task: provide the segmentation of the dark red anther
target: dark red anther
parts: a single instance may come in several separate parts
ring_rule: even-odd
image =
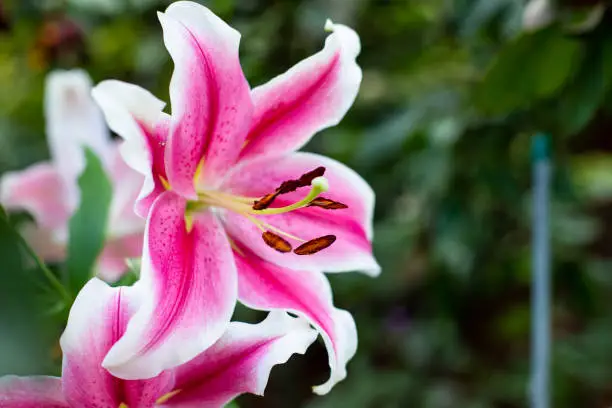
[[[278,235],[268,231],[265,231],[262,235],[263,240],[267,245],[281,253],[287,253],[291,251],[292,247],[290,243]]]
[[[295,249],[294,253],[298,255],[311,255],[316,253],[330,246],[334,243],[336,239],[336,235],[328,235],[319,237],[304,243]]]
[[[330,210],[344,209],[348,208],[348,206],[342,203],[335,201],[322,197],[317,197],[311,201],[308,205],[309,206],[314,206]]]
[[[299,188],[309,186],[316,177],[320,177],[324,175],[326,169],[322,166],[304,174],[298,179],[284,181],[275,191],[264,196],[260,199],[255,201],[252,207],[255,210],[262,210],[269,207],[278,195],[285,194],[295,191]]]

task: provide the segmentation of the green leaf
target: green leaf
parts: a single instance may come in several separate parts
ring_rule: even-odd
[[[103,247],[105,239],[107,222],[112,193],[112,188],[99,159],[90,150],[86,150],[86,167],[78,182],[80,191],[80,207],[70,220],[69,231],[68,256],[66,266],[70,290],[76,294],[93,275],[93,268],[97,258]]]
[[[604,67],[605,61],[604,50],[596,50],[585,58],[578,74],[568,85],[559,101],[559,111],[558,118],[560,125],[560,133],[567,135],[571,135],[576,133],[589,123],[604,99],[607,87]]]
[[[525,33],[509,44],[501,51],[490,67],[477,89],[475,102],[483,111],[496,114],[507,113],[520,108],[526,107],[539,100],[553,96],[574,75],[582,56],[582,47],[580,42],[566,37],[554,27],[533,33]]]
[[[53,342],[59,332],[47,313],[50,305],[56,305],[64,299],[51,289],[42,278],[43,274],[38,267],[32,267],[33,260],[28,258],[28,253],[22,245],[22,240],[11,224],[4,210],[0,206],[0,259],[2,259],[2,279],[0,283],[0,359],[0,375],[13,374],[25,375],[25,374],[49,372],[51,365],[51,353]]]

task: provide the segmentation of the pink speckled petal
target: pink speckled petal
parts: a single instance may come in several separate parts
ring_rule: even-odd
[[[141,295],[136,287],[127,287],[113,288],[95,278],[88,282],[78,295],[71,310],[67,326],[60,340],[63,355],[62,384],[65,397],[72,407],[118,407],[122,402],[131,407],[151,407],[158,398],[169,391],[173,384],[173,375],[168,371],[151,380],[124,381],[113,377],[101,365],[102,360],[111,347],[123,334],[129,320],[139,305]]]
[[[221,225],[212,212],[195,213],[192,227],[188,232],[185,217],[186,201],[171,190],[160,195],[151,208],[147,225],[142,261],[141,277],[139,283],[147,294],[143,299],[143,303],[129,323],[125,335],[114,345],[102,364],[118,377],[129,379],[154,377],[164,370],[186,363],[215,342],[227,327],[234,308],[237,295],[236,272],[230,245]]]
[[[345,26],[328,21],[326,28],[333,31],[328,37],[322,51],[302,61],[285,73],[254,89],[251,94],[255,108],[254,119],[247,140],[247,144],[241,154],[241,158],[251,158],[261,155],[278,155],[299,149],[318,131],[337,124],[341,120],[352,104],[357,94],[362,76],[362,72],[355,60],[360,50],[360,39],[353,30]]]
[[[62,392],[60,379],[55,377],[28,377],[6,376],[0,378],[0,407],[5,408],[69,408],[69,406],[65,401]]]
[[[333,245],[313,255],[300,256],[293,253],[280,253],[267,246],[261,238],[261,231],[251,222],[239,214],[227,212],[223,215],[226,227],[231,237],[249,248],[259,256],[275,264],[293,269],[335,272],[361,270],[375,277],[380,272],[380,268],[373,255],[371,243],[374,194],[370,187],[359,175],[339,162],[319,155],[304,153],[294,153],[278,157],[259,157],[241,164],[230,173],[222,186],[225,191],[244,196],[260,197],[273,191],[285,180],[294,179],[307,172],[321,166],[326,168],[325,176],[329,181],[329,191],[321,195],[349,206],[345,209],[327,210],[316,207],[308,207],[277,215],[257,216],[262,220],[283,231],[305,240],[309,240],[331,234],[337,237]],[[294,192],[279,196],[271,206],[278,207],[288,205],[301,199],[308,193],[308,186]],[[302,242],[290,240],[295,247]]]
[[[163,406],[177,408],[220,408],[240,394],[247,393],[263,395],[271,369],[276,365],[286,362],[293,354],[303,354],[316,337],[316,334],[303,319],[293,318],[282,312],[273,312],[262,322],[255,325],[235,322],[231,323],[227,331],[214,345],[191,361],[179,367],[176,371],[176,389],[181,391],[167,401]]]
[[[240,34],[206,8],[193,2],[181,1],[172,4],[159,17],[163,30],[165,44],[174,61],[175,67],[170,86],[170,95],[172,111],[172,125],[165,159],[170,183],[173,189],[186,197],[195,198],[194,177],[200,161],[204,159],[204,167],[200,182],[210,186],[233,165],[239,154],[247,133],[252,114],[252,107],[248,84],[241,69],[238,57]]]
[[[334,307],[330,285],[323,273],[292,270],[280,267],[263,260],[245,248],[240,248],[239,252],[235,251],[236,262],[239,273],[239,300],[249,307],[261,310],[282,310],[294,313],[307,319],[321,334],[328,350],[330,370],[330,378],[325,384],[315,387],[314,391],[319,394],[325,394],[338,382],[346,378],[346,365],[356,352],[357,344],[357,334],[354,321],[350,313]]]
[[[152,94],[138,86],[114,80],[101,81],[92,91],[93,97],[101,108],[111,129],[122,137],[125,141],[120,147],[121,154],[126,163],[133,169],[144,176],[144,182],[134,208],[137,214],[146,219],[150,207],[157,197],[165,191],[160,178],[166,178],[164,163],[164,156],[166,141],[170,123],[169,116],[162,112],[165,103],[155,98]]]

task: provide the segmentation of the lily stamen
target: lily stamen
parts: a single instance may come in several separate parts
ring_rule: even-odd
[[[267,245],[281,253],[286,253],[291,251],[292,247],[290,243],[281,237],[269,231],[265,231],[262,235],[263,240]]]
[[[219,191],[206,191],[206,192],[198,194],[198,197],[203,200],[212,197],[218,199],[219,201],[223,201],[227,200],[232,201],[237,201],[241,203],[249,204],[258,199],[253,197],[239,196],[230,194]]]
[[[299,188],[311,185],[313,180],[318,177],[322,177],[326,171],[325,167],[320,166],[315,169],[304,174],[297,179],[287,180],[281,183],[281,185],[272,193],[266,195],[259,199],[254,201],[252,208],[255,210],[262,210],[268,208],[279,195],[286,194],[295,191]]]
[[[323,197],[317,197],[308,204],[309,207],[313,206],[318,207],[329,210],[345,209],[349,207],[341,202],[336,201]]]
[[[269,231],[273,231],[278,234],[283,235],[291,239],[302,242],[306,242],[306,240],[298,237],[294,235],[288,233],[267,223],[260,220],[249,214],[242,214],[252,222],[263,232]]]
[[[304,243],[295,249],[293,252],[298,255],[311,255],[316,253],[330,246],[334,243],[336,239],[336,235],[328,235],[319,237]]]
[[[307,196],[301,200],[290,205],[284,207],[274,208],[268,208],[261,210],[256,210],[250,209],[250,213],[260,215],[273,215],[286,213],[294,210],[300,208],[305,207],[317,197],[322,193],[327,191],[329,187],[327,180],[323,177],[317,177],[312,180],[311,185],[312,187]]]
[[[307,241],[284,231],[256,218],[255,216],[284,214],[294,210],[310,206],[315,206],[327,209],[335,209],[348,208],[344,204],[319,196],[330,188],[327,179],[321,176],[326,169],[321,167],[302,175],[299,179],[286,181],[273,193],[269,194],[258,200],[249,197],[237,196],[217,191],[206,191],[198,194],[199,201],[190,201],[187,205],[188,212],[201,210],[209,206],[223,208],[243,216],[253,223],[256,227],[262,231],[262,238],[267,245],[276,250],[283,253],[291,252],[294,248],[284,237],[303,243],[293,251],[299,255],[308,255],[316,253],[332,245],[337,238],[333,235],[327,235]],[[294,191],[301,187],[306,187],[306,182],[312,187],[307,195],[300,200],[284,207],[271,208],[267,207],[274,199],[278,195]],[[254,203],[251,207],[249,203]]]

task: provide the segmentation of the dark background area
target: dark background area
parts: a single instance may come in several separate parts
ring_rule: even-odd
[[[612,404],[612,15],[602,1],[560,1],[549,25],[527,33],[523,27],[524,2],[517,0],[314,0],[307,1],[216,0],[204,3],[243,34],[240,57],[251,86],[265,82],[321,48],[325,37],[325,18],[354,27],[363,41],[359,62],[365,74],[358,99],[341,124],[316,136],[306,149],[331,156],[356,169],[377,192],[374,247],[384,273],[375,280],[359,274],[331,275],[337,306],[350,310],[356,318],[360,344],[346,380],[325,397],[312,396],[309,387],[327,379],[327,357],[321,344],[273,371],[265,398],[245,397],[237,401],[241,407],[345,407],[510,408],[526,406],[529,364],[531,220],[531,138],[538,131],[550,133],[554,171],[551,202],[553,263],[553,406],[607,408]],[[172,64],[164,48],[156,13],[169,3],[155,0],[0,1],[0,171],[19,169],[48,157],[42,111],[43,83],[46,73],[55,68],[83,67],[97,80],[116,78],[139,84],[167,101]],[[32,286],[31,265],[16,256],[15,237],[4,226],[0,233],[2,275],[0,305],[0,374],[58,373],[59,356],[54,345],[62,325],[40,313],[39,293]],[[238,317],[252,319],[259,317],[240,308]]]

